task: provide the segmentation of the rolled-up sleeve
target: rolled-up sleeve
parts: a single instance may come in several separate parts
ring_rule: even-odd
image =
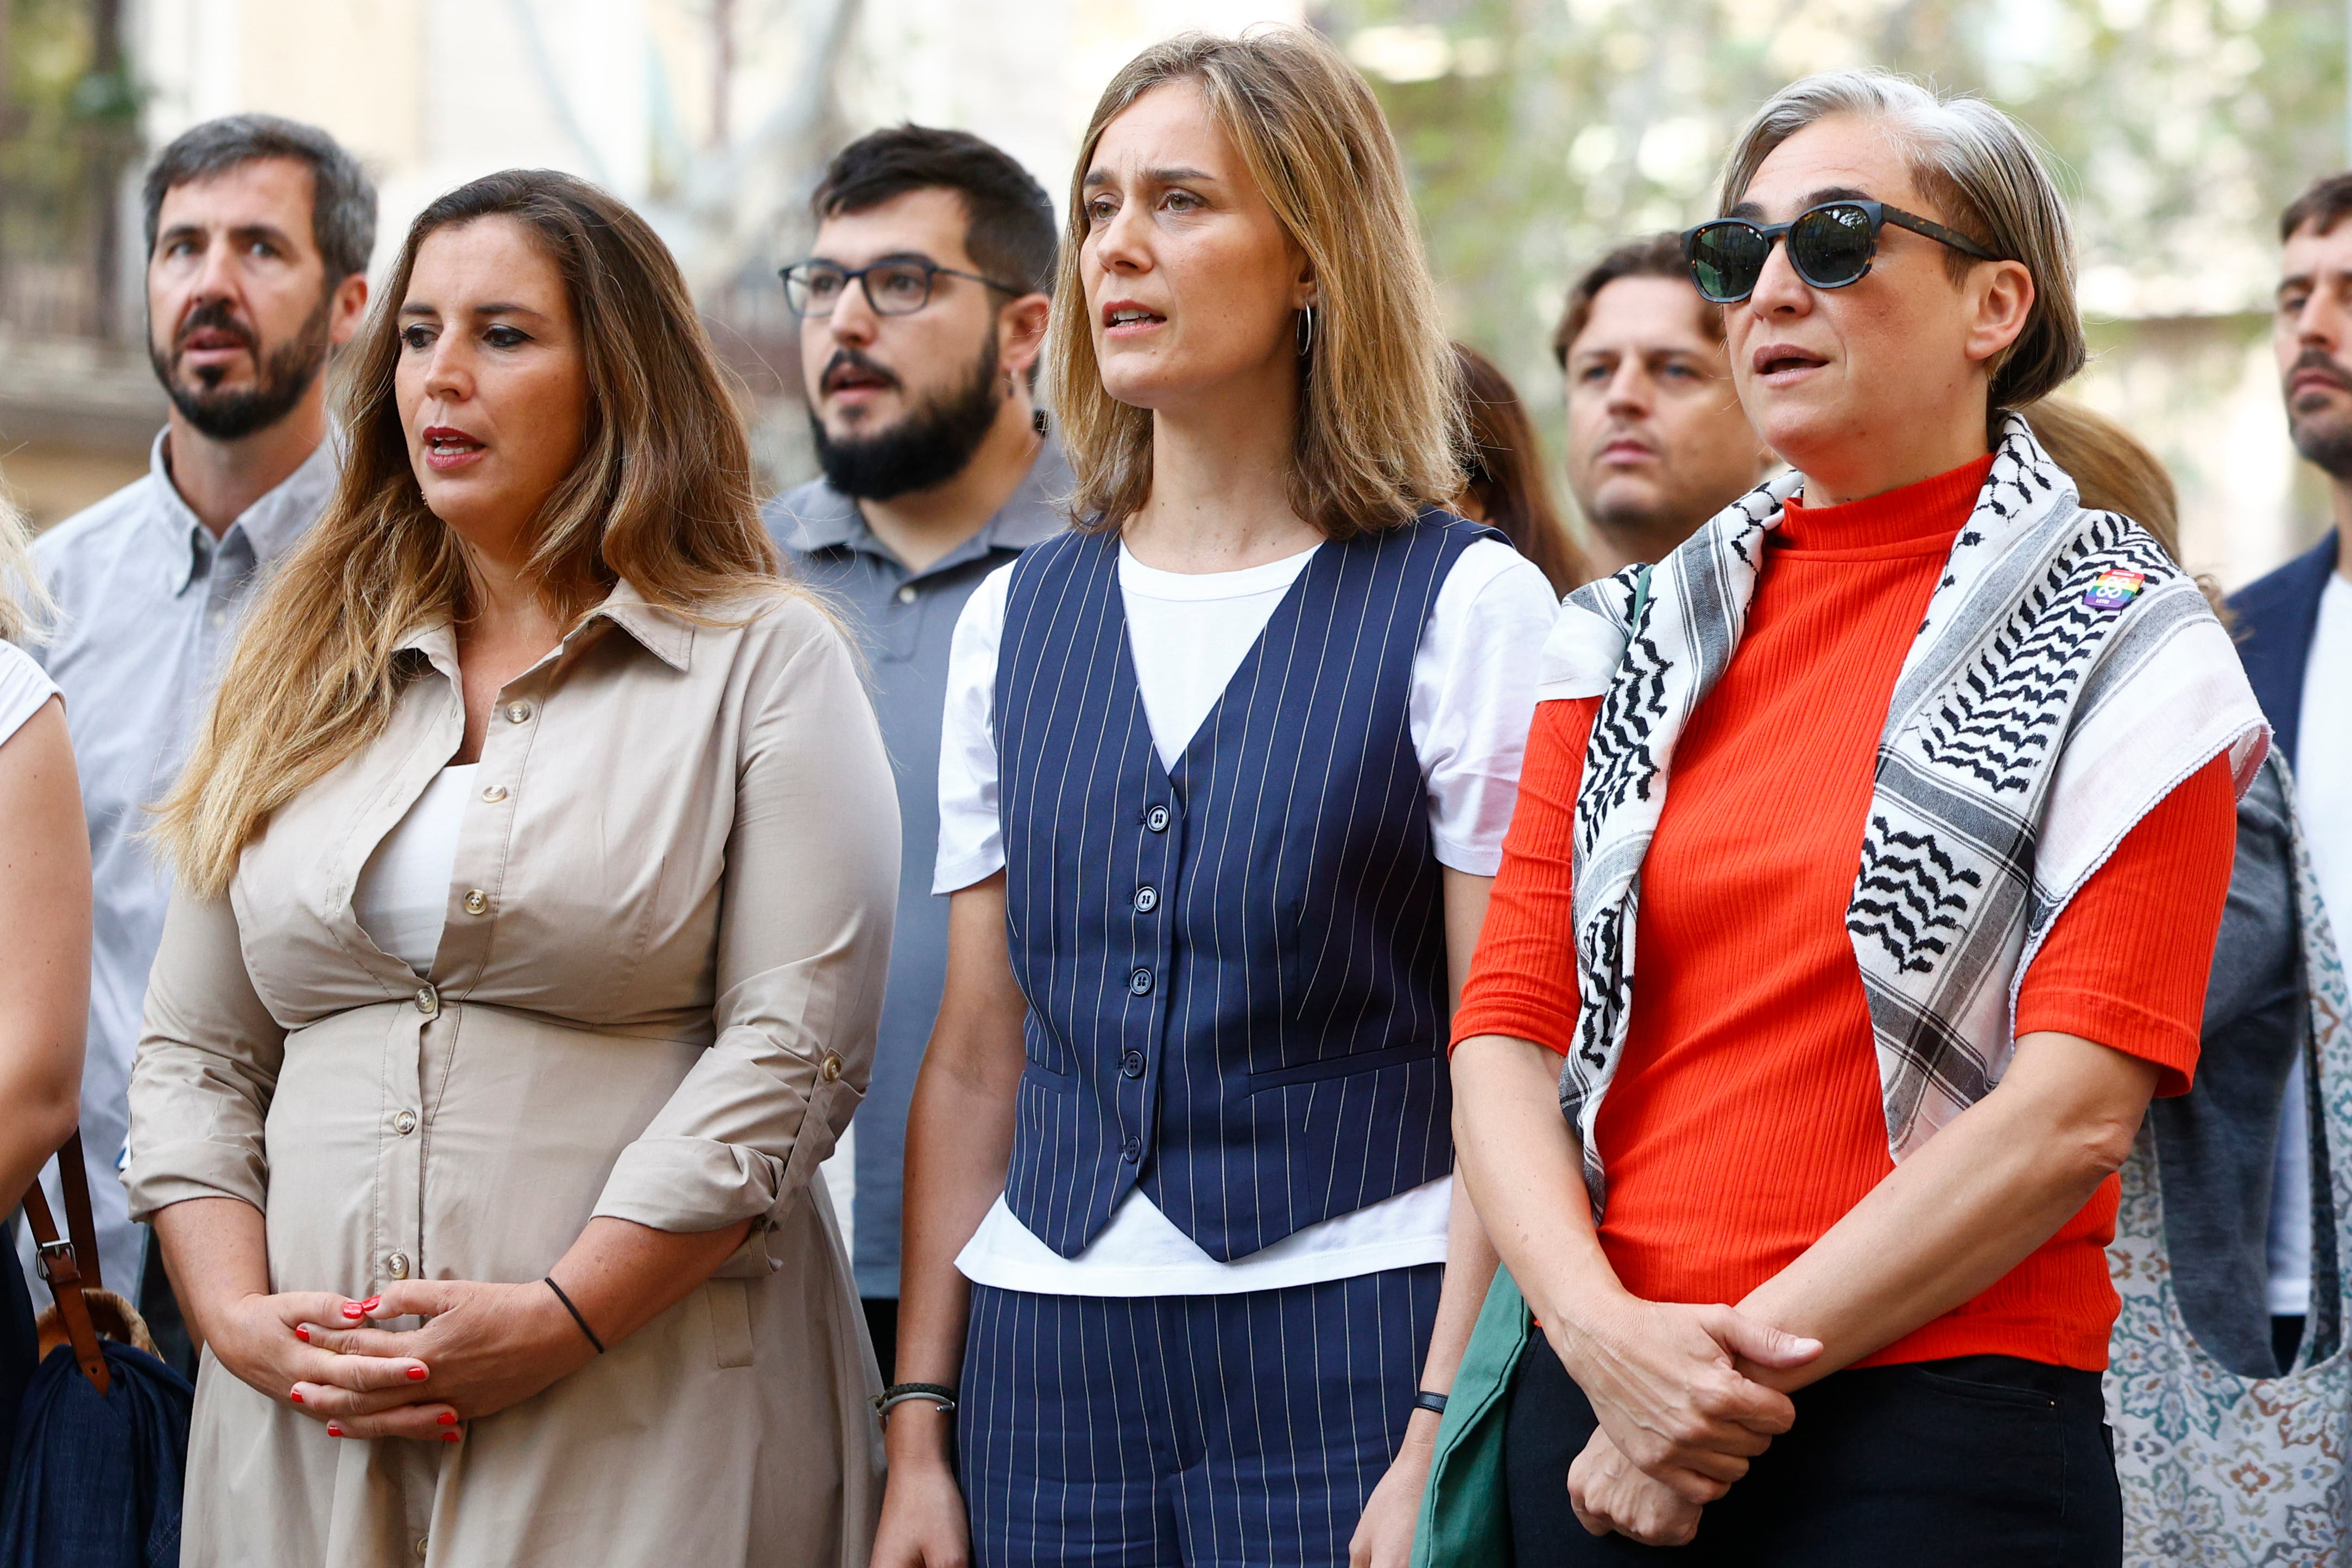
[[[716,952],[715,1039],[642,1134],[621,1152],[594,1211],[674,1233],[714,1230],[749,1217],[774,1224],[805,1187],[855,1111],[868,1080],[883,996],[898,873],[900,831],[895,785],[873,713],[845,641],[817,613],[799,605],[784,611],[812,623],[804,640],[779,639],[774,668],[751,670]]]
[[[146,998],[142,1033],[130,1083],[130,1162],[125,1173],[131,1218],[143,1221],[156,1210],[190,1198],[236,1197],[266,1211],[269,1178],[264,1125],[283,1058],[286,1032],[270,1014],[251,983],[241,947],[236,916],[227,898],[198,899],[182,892],[171,903]]]

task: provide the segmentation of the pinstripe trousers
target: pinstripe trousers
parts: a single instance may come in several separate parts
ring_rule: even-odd
[[[1087,1564],[1091,1568],[1343,1567],[1360,1510],[1401,1444],[1435,1312],[1443,1266],[1434,1264],[1285,1289],[1218,1296],[1120,1298],[1048,1296],[973,1288],[959,1419],[960,1468],[978,1568]]]

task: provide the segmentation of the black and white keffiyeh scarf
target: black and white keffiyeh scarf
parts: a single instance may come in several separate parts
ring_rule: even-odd
[[[2083,510],[2074,481],[2047,458],[2021,419],[2011,415],[1970,519],[1959,533],[1897,680],[1877,750],[1874,790],[1846,921],[1870,1005],[1890,1153],[1898,1162],[1996,1085],[2011,1058],[2016,986],[2057,916],[2135,824],[2190,773],[2226,751],[2242,793],[2266,749],[2268,732],[2229,638],[2195,583],[2139,525],[2117,514]],[[1655,569],[1630,568],[1572,594],[1546,647],[1538,700],[1600,696],[1574,816],[1573,910],[1581,1011],[1560,1080],[1561,1109],[1580,1131],[1596,1216],[1607,1193],[1594,1124],[1625,1044],[1635,991],[1640,873],[1664,802],[1677,736],[1737,653],[1769,530],[1802,479],[1780,475],[1725,510]]]

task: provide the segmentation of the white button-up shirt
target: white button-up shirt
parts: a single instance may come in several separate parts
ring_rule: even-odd
[[[58,614],[32,651],[64,694],[92,848],[95,903],[91,997],[80,1121],[106,1284],[135,1298],[142,1259],[140,1233],[130,1222],[117,1165],[127,1131],[127,1088],[149,973],[161,937],[171,886],[142,829],[175,775],[211,697],[242,612],[267,568],[285,554],[325,510],[338,477],[331,440],[215,538],[179,495],[169,474],[165,434],[158,433],[148,475],[47,531],[33,547],[38,575],[57,602]]]

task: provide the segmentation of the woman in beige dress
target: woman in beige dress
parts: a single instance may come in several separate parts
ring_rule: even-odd
[[[861,1098],[879,1009],[899,835],[888,767],[848,648],[824,613],[774,574],[739,419],[671,258],[643,220],[595,188],[557,174],[512,172],[460,187],[418,216],[351,370],[346,471],[335,502],[255,610],[199,743],[161,819],[181,883],[154,971],[131,1094],[131,1208],[154,1223],[179,1297],[205,1343],[191,1449],[184,1563],[247,1565],[863,1564],[879,1485],[872,1361],[818,1166]]]

